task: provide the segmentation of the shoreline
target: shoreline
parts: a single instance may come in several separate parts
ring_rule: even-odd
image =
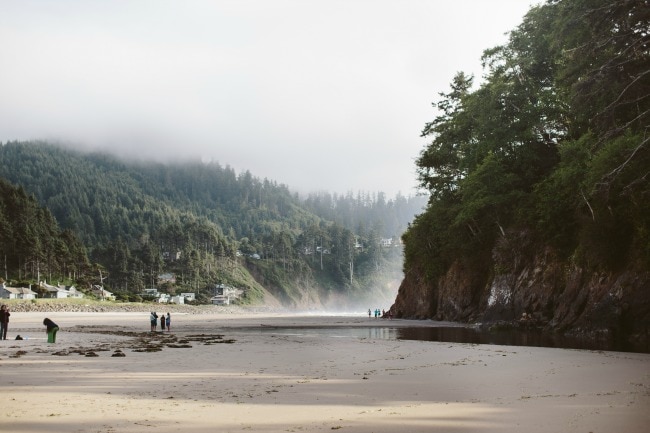
[[[356,433],[429,432],[536,432],[561,431],[644,433],[650,420],[650,355],[646,354],[362,338],[316,333],[252,333],[241,327],[316,325],[346,327],[366,326],[375,321],[356,317],[255,313],[191,315],[172,314],[172,333],[147,332],[147,315],[132,313],[61,313],[54,319],[62,327],[55,344],[46,344],[44,330],[36,324],[43,314],[36,312],[13,315],[9,330],[33,329],[42,333],[25,341],[0,341],[0,392],[4,397],[1,425],[9,431],[32,432],[112,432],[139,433],[143,431],[197,433],[218,431],[235,432],[347,431]],[[410,325],[394,319],[394,325]]]
[[[535,347],[650,354],[648,347],[601,337],[567,335],[538,329],[514,328],[498,328],[494,329],[477,324],[438,321],[427,319],[404,319],[368,318],[366,312],[347,313],[315,311],[294,312],[284,309],[211,306],[199,306],[199,314],[194,308],[183,311],[159,308],[158,313],[170,312],[174,322],[193,323],[195,327],[201,322],[214,323],[217,319],[219,329],[262,330],[267,331],[271,329],[322,330],[341,328],[357,328],[380,329],[386,331],[383,338],[435,342],[503,345],[509,347]],[[18,332],[16,326],[28,326],[21,336],[26,337],[40,333],[42,320],[46,317],[53,319],[62,329],[83,325],[88,321],[102,320],[107,323],[125,324],[134,329],[145,331],[150,329],[148,304],[135,311],[117,308],[111,311],[54,311],[50,310],[42,311],[13,312],[7,337],[12,340]],[[271,320],[267,324],[257,319]]]

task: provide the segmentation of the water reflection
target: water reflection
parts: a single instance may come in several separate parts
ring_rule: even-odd
[[[649,353],[648,347],[636,347],[626,341],[617,341],[613,338],[599,340],[564,336],[560,334],[537,331],[511,330],[484,330],[467,327],[416,327],[397,329],[397,339],[478,344],[487,344],[517,346],[529,346],[576,349],[617,351]]]
[[[397,328],[388,328],[375,327],[371,328],[367,328],[367,339],[382,339],[393,340],[398,339],[398,332]]]
[[[326,336],[332,338],[353,338],[395,340],[415,340],[422,341],[515,346],[527,346],[576,349],[650,353],[650,346],[636,346],[624,341],[620,341],[613,338],[597,340],[564,336],[559,334],[536,331],[512,330],[487,330],[464,326],[447,326],[427,327],[419,326],[415,327],[333,327],[302,328],[298,327],[284,328],[258,329],[257,332],[276,335],[306,337],[315,336]]]

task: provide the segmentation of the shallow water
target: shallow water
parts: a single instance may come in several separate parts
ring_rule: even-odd
[[[469,326],[403,327],[387,327],[328,327],[306,328],[293,327],[287,328],[280,327],[268,329],[260,329],[248,331],[276,335],[306,337],[313,336],[327,336],[333,338],[351,338],[397,340],[408,340],[476,344],[484,344],[514,346],[524,346],[607,351],[650,353],[650,349],[646,346],[635,346],[628,342],[611,339],[598,340],[565,336],[558,334],[535,331],[513,330],[484,330]]]
[[[469,327],[428,327],[426,328],[405,328],[397,330],[397,339],[446,342],[516,346],[527,346],[572,349],[595,350],[629,352],[650,353],[650,348],[633,345],[626,341],[617,340],[613,338],[605,339],[591,339],[565,336],[561,334],[527,330],[485,330]]]

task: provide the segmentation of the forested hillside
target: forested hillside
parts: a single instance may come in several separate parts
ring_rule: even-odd
[[[623,333],[647,340],[650,321],[650,129],[650,4],[646,1],[576,0],[553,0],[531,9],[520,26],[511,32],[507,44],[484,51],[485,81],[476,88],[471,77],[459,72],[448,90],[435,102],[436,118],[425,126],[422,135],[432,140],[417,160],[421,185],[432,193],[426,212],[419,216],[405,235],[405,279],[394,308],[401,317],[432,317],[455,320],[525,320],[557,329],[580,329]]]
[[[0,146],[0,176],[23,188],[50,212],[62,228],[74,232],[88,249],[91,261],[104,268],[109,277],[106,282],[113,290],[137,294],[147,287],[159,285],[158,275],[171,272],[177,276],[177,287],[165,286],[166,290],[200,290],[220,282],[250,289],[251,302],[260,302],[259,288],[265,286],[286,305],[321,304],[334,299],[345,305],[352,299],[367,299],[388,280],[395,288],[401,275],[402,248],[381,248],[381,238],[393,238],[396,242],[408,223],[423,206],[423,197],[386,200],[382,193],[370,199],[366,194],[340,196],[325,194],[314,195],[305,200],[290,192],[286,186],[258,179],[248,172],[237,174],[231,168],[212,163],[195,162],[168,164],[126,162],[107,154],[79,152],[44,142],[10,142]],[[361,216],[353,221],[348,212]],[[330,201],[323,207],[321,199]]]
[[[53,274],[59,277],[64,276],[70,279],[80,278],[91,270],[85,247],[71,230],[61,230],[50,212],[39,205],[33,197],[26,194],[23,188],[14,186],[0,178],[0,258],[2,265],[2,279],[8,281],[10,275],[19,281],[33,276],[36,281],[42,278],[51,278]]]

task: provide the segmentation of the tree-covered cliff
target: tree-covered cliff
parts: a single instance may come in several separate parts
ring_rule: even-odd
[[[435,104],[436,116],[421,133],[431,139],[417,161],[421,185],[432,193],[426,212],[418,216],[405,235],[405,278],[393,308],[399,316],[472,321],[519,319],[558,329],[612,331],[647,339],[650,317],[650,59],[650,3],[642,0],[552,0],[532,8],[518,27],[510,33],[507,44],[484,51],[485,78],[476,88],[471,77],[458,72],[448,93],[442,93]]]

